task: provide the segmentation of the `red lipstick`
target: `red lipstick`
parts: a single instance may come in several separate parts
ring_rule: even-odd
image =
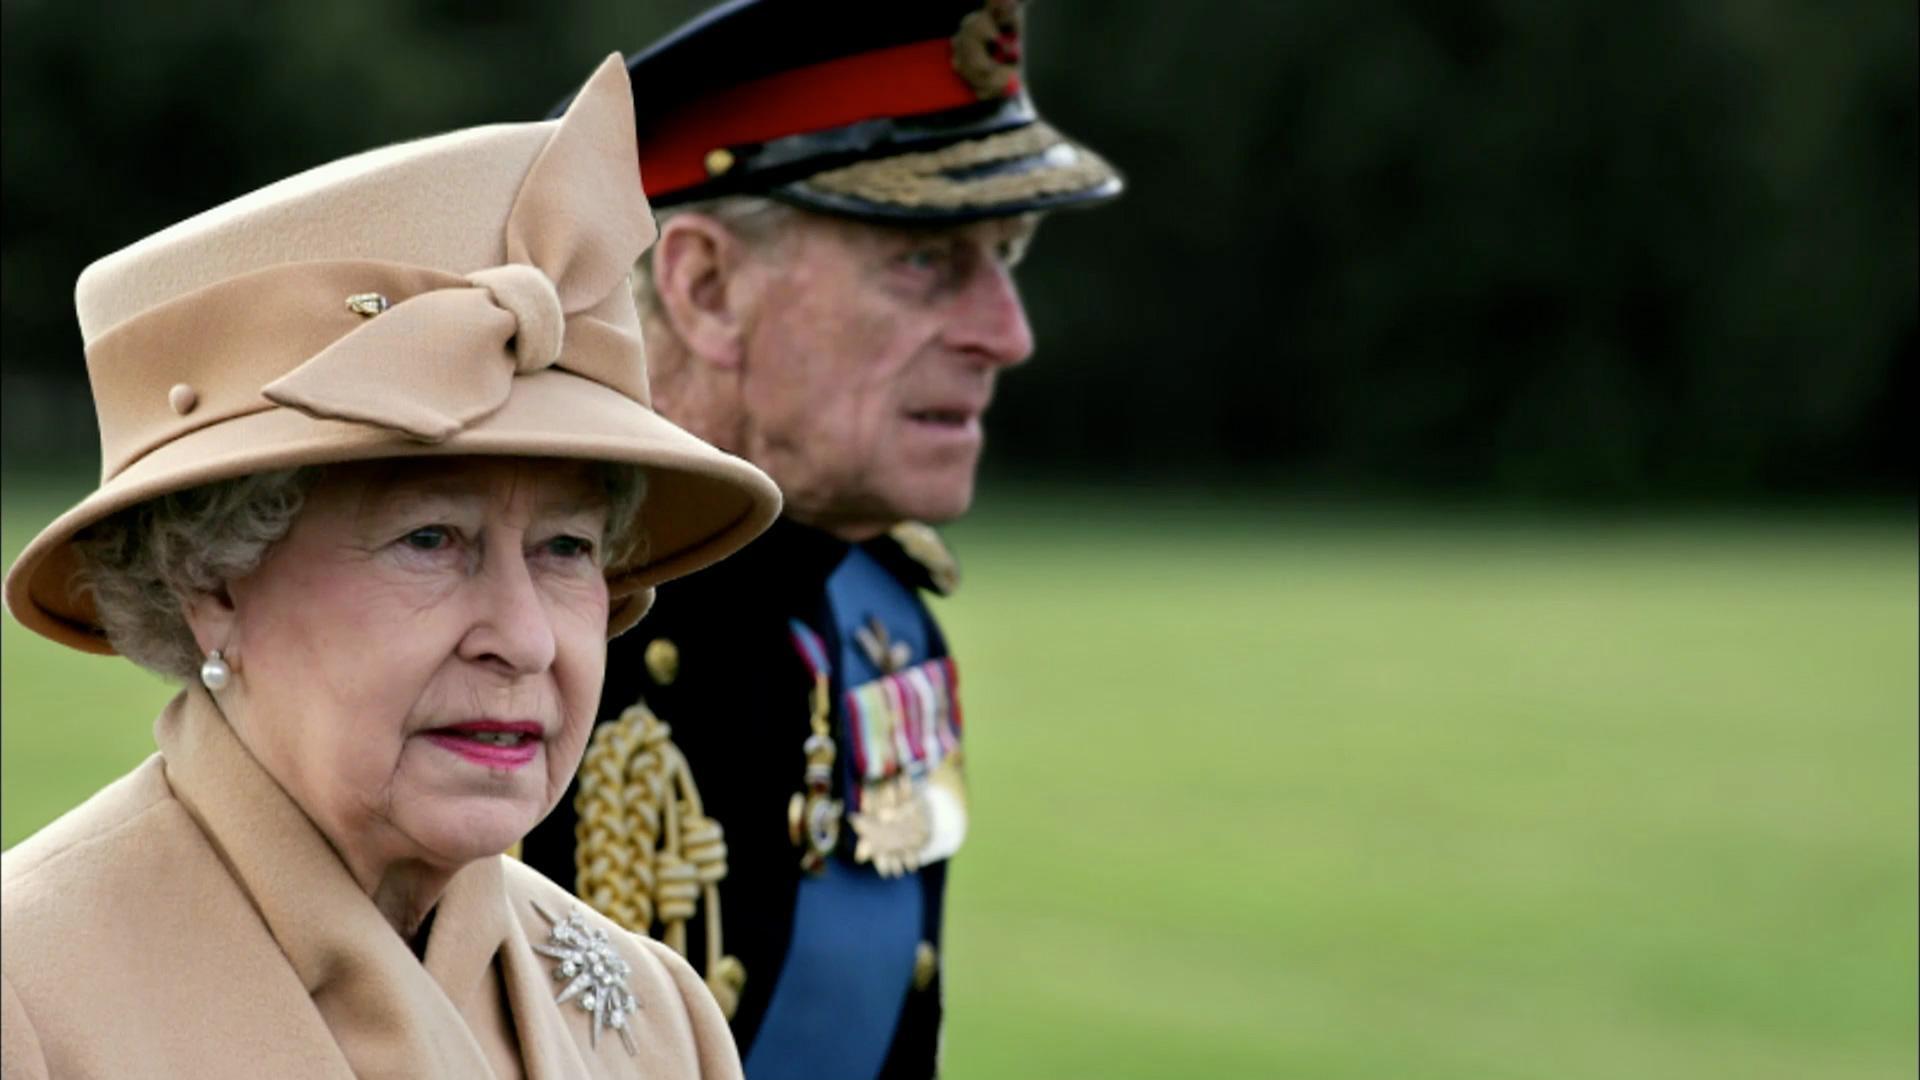
[[[485,719],[464,722],[434,729],[424,734],[431,742],[485,768],[511,771],[529,764],[540,752],[543,730],[540,724],[530,721],[507,721]]]

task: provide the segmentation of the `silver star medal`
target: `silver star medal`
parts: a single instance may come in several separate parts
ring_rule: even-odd
[[[631,966],[616,953],[604,928],[589,928],[577,907],[562,921],[535,902],[531,906],[552,925],[547,944],[533,944],[534,951],[558,961],[554,970],[554,979],[567,983],[557,994],[556,1003],[574,1002],[594,1019],[590,1039],[595,1049],[601,1028],[617,1029],[630,1056],[638,1053],[628,1021],[639,1006],[627,983]]]

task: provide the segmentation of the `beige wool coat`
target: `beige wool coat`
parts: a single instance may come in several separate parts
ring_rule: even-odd
[[[611,1030],[591,1038],[591,1017],[573,1003],[556,1004],[555,962],[532,948],[547,942],[549,925],[533,902],[562,919],[577,902],[552,882],[505,856],[482,860],[457,874],[437,906],[423,962],[385,920],[317,829],[237,739],[206,693],[195,686],[171,702],[156,724],[159,754],[0,858],[0,1065],[7,1080],[47,1077],[305,1077],[488,1078],[519,1068],[535,1080],[581,1077],[739,1077],[741,1068],[726,1023],[703,983],[677,954],[587,912],[589,924],[606,928],[632,969],[634,1055]],[[517,1046],[518,1062],[489,1060]]]

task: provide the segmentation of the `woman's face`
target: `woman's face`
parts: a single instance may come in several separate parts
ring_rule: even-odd
[[[331,468],[312,490],[291,529],[252,574],[230,583],[225,597],[197,600],[191,620],[204,646],[223,648],[237,676],[218,698],[244,742],[340,850],[357,876],[376,876],[398,861],[450,868],[505,850],[547,814],[564,792],[580,761],[602,686],[609,598],[598,555],[606,528],[607,498],[584,464],[540,459],[441,458],[375,462]]]

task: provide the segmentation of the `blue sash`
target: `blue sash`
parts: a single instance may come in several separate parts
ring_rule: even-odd
[[[928,619],[919,598],[866,552],[856,546],[827,581],[826,591],[839,639],[837,682],[842,690],[871,681],[884,674],[872,662],[857,640],[856,629],[869,628],[874,621],[884,626],[892,641],[908,645],[908,664],[929,660]]]
[[[821,873],[803,878],[798,887],[791,941],[776,987],[744,1064],[751,1080],[818,1078],[861,1080],[877,1075],[884,1061],[912,980],[917,945],[926,937],[924,883],[918,872],[889,879],[838,856],[828,859]],[[891,641],[905,643],[914,663],[928,659],[928,621],[917,597],[857,546],[828,580],[827,597],[839,643],[835,681],[841,687],[857,686],[882,676],[859,643],[855,629],[884,625]],[[845,708],[835,707],[835,727],[846,790],[858,790],[846,744]]]
[[[821,873],[801,881],[794,916],[794,933],[772,1000],[745,1060],[746,1074],[754,1080],[819,1080],[823,1078],[862,1080],[876,1076],[884,1062],[913,974],[916,947],[922,936],[922,881],[917,873],[889,879],[837,857],[826,860]]]

